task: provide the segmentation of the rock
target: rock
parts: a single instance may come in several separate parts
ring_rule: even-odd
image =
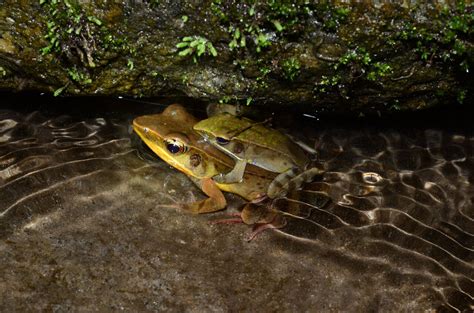
[[[130,1],[121,3],[84,1],[36,1],[22,2],[7,0],[1,2],[0,75],[0,88],[6,90],[36,90],[65,95],[121,95],[140,96],[185,95],[207,101],[278,106],[301,104],[306,109],[364,113],[419,109],[454,101],[462,102],[472,93],[470,70],[473,58],[472,5],[422,4],[383,4],[369,6],[365,4],[347,4],[335,6],[310,3],[289,5],[282,1],[255,3],[248,1]]]

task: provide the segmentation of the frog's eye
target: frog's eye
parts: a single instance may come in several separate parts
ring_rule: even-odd
[[[166,140],[165,141],[166,147],[169,152],[173,154],[179,154],[183,153],[187,151],[187,146],[186,146],[181,142],[177,140],[173,139],[168,139]]]
[[[221,137],[216,137],[216,142],[220,145],[225,145],[229,143],[229,140],[226,139]]]

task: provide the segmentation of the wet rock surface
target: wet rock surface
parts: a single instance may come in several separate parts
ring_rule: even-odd
[[[138,153],[128,134],[128,126],[135,115],[162,111],[162,107],[150,106],[147,112],[122,113],[101,111],[87,112],[91,107],[83,107],[71,115],[63,107],[54,111],[34,106],[0,110],[0,307],[2,311],[33,311],[44,310],[67,311],[173,311],[177,312],[278,311],[389,311],[472,310],[474,293],[473,188],[472,182],[474,139],[472,131],[449,128],[356,128],[309,124],[308,129],[300,128],[308,141],[317,148],[327,173],[318,184],[328,192],[332,202],[322,209],[313,209],[306,218],[288,218],[288,226],[282,230],[265,232],[250,243],[244,240],[251,228],[244,225],[212,225],[208,222],[226,216],[226,212],[194,216],[172,206],[203,195],[186,177],[163,162]],[[232,212],[240,201],[228,195]]]
[[[312,1],[192,1],[130,1],[108,2],[80,1],[19,1],[7,0],[0,3],[0,89],[14,91],[26,89],[65,95],[119,95],[138,96],[185,95],[201,100],[260,104],[270,111],[273,107],[302,105],[318,110],[368,112],[380,111],[415,110],[455,101],[462,102],[472,98],[473,33],[472,5],[468,2],[448,2],[444,1],[391,3],[387,2],[342,3],[334,5]]]

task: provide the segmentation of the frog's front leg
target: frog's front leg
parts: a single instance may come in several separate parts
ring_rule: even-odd
[[[227,205],[226,200],[221,190],[217,186],[215,182],[210,178],[206,178],[199,180],[193,180],[209,198],[189,204],[185,204],[185,208],[193,213],[208,213],[213,212],[224,209]]]
[[[285,196],[289,190],[295,190],[301,187],[305,183],[309,182],[313,180],[315,176],[320,175],[324,173],[324,171],[315,167],[313,167],[302,172],[297,168],[293,168],[289,170],[278,175],[270,184],[267,191],[267,196],[272,199]]]
[[[237,160],[235,165],[233,169],[229,172],[225,174],[222,173],[215,176],[213,178],[214,181],[221,184],[227,184],[238,183],[242,182],[245,170],[247,164],[246,160],[240,159],[238,160]]]

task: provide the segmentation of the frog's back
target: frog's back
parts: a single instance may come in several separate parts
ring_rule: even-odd
[[[260,124],[258,124],[236,136],[236,139],[240,140],[243,142],[251,142],[252,138],[256,138],[254,144],[273,151],[277,155],[284,155],[291,159],[298,165],[302,167],[308,162],[308,158],[304,151],[294,142],[288,137],[279,131],[271,128],[266,127]]]
[[[216,137],[220,137],[226,139],[238,140],[244,143],[261,147],[275,153],[275,156],[282,155],[286,156],[299,166],[303,167],[309,160],[305,153],[300,147],[284,134],[277,130],[270,128],[246,118],[238,117],[225,113],[219,114],[197,123],[194,127],[195,131],[206,132]]]

